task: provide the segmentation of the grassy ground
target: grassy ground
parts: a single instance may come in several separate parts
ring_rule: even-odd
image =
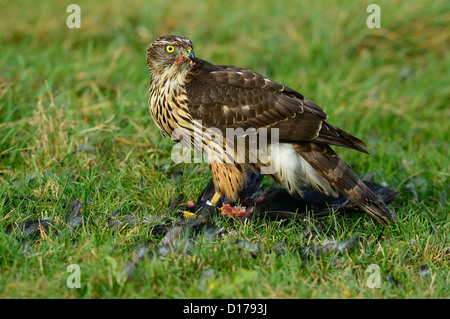
[[[369,29],[366,25],[368,2],[278,1],[160,1],[106,2],[101,5],[87,1],[77,1],[81,8],[81,29],[66,28],[66,3],[59,1],[31,2],[27,8],[15,1],[3,1],[0,28],[0,195],[49,197],[54,201],[17,199],[0,205],[0,298],[7,298],[331,298],[449,298],[449,209],[448,204],[450,111],[449,3],[445,1],[377,1],[381,8],[381,29]],[[124,268],[137,254],[137,247],[145,246],[154,251],[160,238],[151,235],[152,227],[144,219],[167,214],[166,207],[179,193],[194,201],[211,176],[205,165],[174,165],[169,154],[174,143],[161,137],[149,116],[147,108],[149,77],[145,64],[146,47],[156,37],[165,34],[183,34],[194,40],[196,56],[215,63],[238,65],[253,69],[296,89],[325,108],[332,123],[365,140],[370,146],[371,157],[344,149],[336,149],[359,175],[373,172],[375,182],[390,184],[402,193],[394,203],[399,222],[384,231],[382,239],[376,240],[381,230],[369,217],[361,214],[323,218],[322,222],[336,232],[323,232],[315,239],[303,236],[302,226],[297,223],[254,221],[239,223],[218,219],[217,224],[227,230],[223,240],[209,241],[198,238],[189,252],[172,251],[162,256],[146,255],[131,278],[122,278]],[[348,253],[331,251],[314,258],[306,258],[296,250],[277,251],[276,244],[283,243],[290,247],[305,247],[335,240],[342,242],[355,236],[365,238],[365,245]],[[41,218],[51,218],[52,226],[32,241],[7,232],[8,226]],[[71,232],[64,218],[70,200],[82,201],[81,213],[87,222]],[[108,218],[120,209],[120,216],[132,216],[138,223],[111,229]],[[66,284],[69,264],[79,265],[81,288],[69,289]],[[380,288],[368,288],[369,264],[380,266]],[[257,254],[236,248],[235,241],[260,243]],[[169,172],[184,171],[181,181]],[[154,166],[170,168],[163,172]]]

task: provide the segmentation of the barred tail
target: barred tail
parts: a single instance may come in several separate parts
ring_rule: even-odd
[[[370,215],[383,224],[387,224],[388,220],[395,220],[395,215],[351,170],[328,145],[316,143],[304,143],[300,144],[295,144],[294,148],[320,175],[324,177],[333,188],[345,196]]]

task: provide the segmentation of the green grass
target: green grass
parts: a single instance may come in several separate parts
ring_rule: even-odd
[[[0,195],[35,196],[55,199],[50,201],[13,200],[10,204],[0,204],[0,298],[445,298],[449,297],[449,161],[450,108],[449,4],[445,1],[377,1],[381,8],[381,29],[368,29],[366,8],[372,1],[335,2],[323,1],[238,1],[160,1],[106,2],[101,5],[86,1],[77,1],[81,8],[81,29],[67,29],[66,3],[59,1],[34,2],[27,8],[15,1],[3,1],[0,25]],[[165,209],[179,193],[194,201],[211,178],[206,165],[172,164],[170,154],[173,143],[161,136],[149,117],[147,105],[149,77],[145,64],[146,48],[153,39],[163,34],[184,34],[194,41],[196,56],[215,63],[238,65],[260,72],[295,89],[325,108],[332,123],[368,142],[371,156],[339,148],[338,152],[361,176],[370,171],[378,183],[387,183],[402,192],[394,203],[399,222],[384,230],[382,240],[376,240],[381,230],[369,217],[360,214],[322,218],[322,223],[336,231],[322,233],[314,240],[302,235],[303,225],[292,222],[251,221],[240,223],[217,219],[218,226],[227,228],[225,237],[212,243],[198,238],[190,252],[170,252],[162,257],[148,254],[139,264],[133,277],[122,279],[124,268],[136,255],[138,244],[154,251],[160,238],[150,235],[152,227],[144,222],[144,216],[174,215]],[[331,240],[344,241],[355,236],[365,238],[364,246],[348,253],[328,252],[314,258],[302,258],[301,249],[312,244],[323,244]],[[52,219],[52,227],[35,240],[25,241],[6,232],[8,225],[46,217]],[[85,224],[74,232],[69,231],[64,219],[67,209],[64,205],[69,200],[81,200]],[[119,209],[136,217],[138,224],[113,230],[108,225],[108,218]],[[81,289],[69,289],[66,285],[69,264],[78,264],[81,270]],[[367,266],[377,264],[381,271],[380,288],[367,288]],[[260,251],[255,255],[239,250],[234,243],[238,240],[260,243]],[[167,173],[156,170],[153,164],[184,172],[181,184]],[[298,248],[279,253],[273,248],[280,242]],[[422,276],[420,269],[425,264],[430,272]]]

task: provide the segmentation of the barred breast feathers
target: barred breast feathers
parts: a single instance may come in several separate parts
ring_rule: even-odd
[[[173,130],[179,127],[180,125],[184,127],[190,125],[191,119],[186,107],[186,93],[183,76],[166,76],[159,74],[153,74],[151,82],[149,96],[149,110],[154,121],[162,133],[162,134],[171,136]]]

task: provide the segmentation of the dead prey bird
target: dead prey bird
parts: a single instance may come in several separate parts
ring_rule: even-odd
[[[296,194],[290,194],[286,189],[278,187],[262,187],[260,184],[264,175],[247,170],[244,186],[239,195],[238,203],[230,203],[226,197],[222,197],[216,204],[219,209],[221,214],[229,217],[250,218],[257,218],[268,217],[271,219],[303,219],[314,215],[314,217],[321,217],[329,215],[332,210],[344,213],[349,213],[362,212],[361,208],[342,195],[335,197],[326,195],[317,190],[303,187],[303,196]],[[207,203],[215,193],[214,183],[212,179],[194,204],[193,201],[177,211],[187,217],[192,217],[191,213],[201,211],[206,214],[204,207],[209,208]],[[365,185],[386,205],[391,203],[400,193],[393,190],[391,186],[382,186],[373,182],[368,181],[364,181]]]

